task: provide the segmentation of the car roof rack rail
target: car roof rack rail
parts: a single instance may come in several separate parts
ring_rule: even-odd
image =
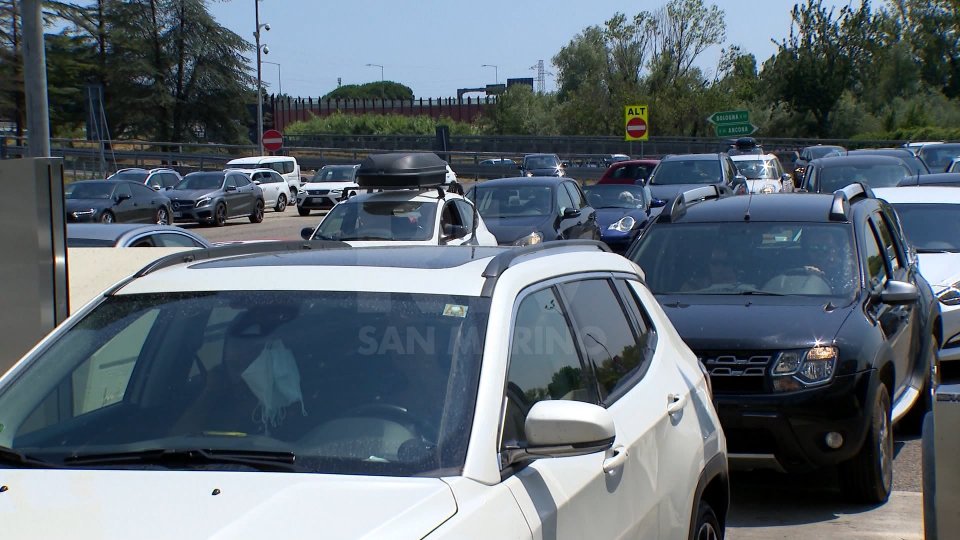
[[[669,205],[668,211],[661,212],[657,220],[661,222],[670,222],[674,221],[683,215],[686,211],[687,206],[701,201],[713,199],[720,199],[723,195],[717,185],[709,185],[682,192],[676,196]]]
[[[848,185],[834,192],[833,199],[828,217],[832,221],[849,221],[849,216],[850,204],[862,199],[876,199],[875,195],[871,189],[865,184],[861,182],[857,182]]]
[[[493,257],[487,265],[481,275],[486,279],[482,289],[481,296],[488,297],[492,296],[497,279],[519,259],[524,257],[550,253],[545,252],[584,252],[596,250],[608,253],[612,253],[609,247],[602,242],[594,240],[563,240],[559,241],[549,241],[527,246],[511,248]]]
[[[163,257],[145,266],[132,277],[139,278],[161,269],[180,264],[199,262],[212,259],[226,257],[321,249],[339,249],[352,248],[348,243],[338,241],[316,240],[309,241],[274,241],[224,245],[181,252]]]

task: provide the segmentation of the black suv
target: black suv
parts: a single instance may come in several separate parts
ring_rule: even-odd
[[[647,282],[683,339],[699,357],[710,377],[731,458],[749,466],[796,471],[839,464],[844,494],[858,502],[882,502],[889,496],[892,480],[892,424],[901,419],[916,402],[917,414],[929,405],[933,377],[936,307],[929,284],[918,273],[916,260],[892,208],[858,183],[830,195],[771,194],[760,197],[723,197],[712,187],[686,192],[660,214],[627,253],[645,271]]]
[[[651,191],[653,206],[661,206],[683,192],[709,184],[716,185],[722,194],[739,193],[746,193],[747,187],[746,178],[738,172],[736,166],[727,153],[711,153],[709,154],[679,154],[665,156],[651,173],[648,183]]]

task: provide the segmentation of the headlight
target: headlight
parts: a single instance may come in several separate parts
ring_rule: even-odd
[[[565,176],[565,172],[563,169],[559,169],[561,170],[558,170],[558,177],[563,177]]]
[[[522,246],[533,245],[541,243],[543,239],[542,235],[538,232],[535,231],[530,234],[519,239],[512,244],[515,246]]]
[[[952,306],[960,305],[960,282],[957,282],[937,294],[938,299],[943,305]]]
[[[760,193],[763,194],[770,194],[775,192],[774,187],[770,185],[766,185],[761,188]]]
[[[607,228],[611,230],[625,233],[630,231],[636,223],[636,221],[633,217],[629,216],[625,216]]]
[[[96,213],[96,209],[88,209],[84,210],[80,210],[72,212],[73,218],[85,217],[90,216]]]
[[[773,377],[773,386],[776,391],[790,391],[828,383],[834,375],[838,353],[837,348],[833,346],[818,346],[807,350],[789,351],[781,352],[778,356],[771,373]]]
[[[211,203],[212,199],[210,198],[200,198],[202,199],[198,200],[195,206],[197,208],[208,205]]]

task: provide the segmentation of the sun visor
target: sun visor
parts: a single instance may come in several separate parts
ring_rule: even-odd
[[[444,185],[447,171],[447,163],[434,153],[424,152],[416,153],[393,153],[372,155],[364,159],[357,171],[356,182],[360,187],[369,188],[396,189],[411,189],[434,188]]]

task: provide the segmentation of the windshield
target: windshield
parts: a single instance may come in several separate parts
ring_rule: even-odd
[[[472,421],[489,300],[485,299],[431,294],[282,291],[126,295],[109,298],[40,354],[13,383],[0,390],[0,444],[41,460],[78,465],[86,457],[160,450],[204,449],[207,454],[284,453],[296,455],[292,468],[298,472],[368,475],[454,475],[462,468]],[[161,468],[225,467],[172,460]],[[139,466],[117,460],[113,467]],[[317,328],[332,339],[318,340]]]
[[[820,181],[820,193],[830,193],[854,183],[861,182],[872,188],[893,187],[898,186],[903,179],[911,175],[905,165],[899,163],[891,164],[840,165],[825,167],[821,170]]]
[[[739,172],[749,180],[767,179],[776,180],[780,180],[777,170],[776,165],[772,159],[757,159],[755,160],[735,160],[734,162]]]
[[[474,201],[481,216],[486,219],[495,218],[529,217],[547,216],[553,214],[553,189],[549,186],[488,186],[478,185],[471,192],[470,197]]]
[[[220,189],[225,177],[223,173],[190,173],[173,188],[177,190],[213,190]]]
[[[347,182],[354,181],[357,169],[354,167],[324,167],[312,177],[311,182]]]
[[[651,185],[703,184],[713,184],[723,182],[719,159],[698,159],[696,160],[684,160],[662,161],[655,170],[650,181]]]
[[[743,223],[730,222],[726,223],[695,223],[653,227],[642,240],[632,258],[645,272],[648,285],[655,294],[699,294],[720,295],[743,294],[801,295],[851,297],[858,286],[859,280],[850,225],[846,224],[756,222]]]
[[[523,165],[524,169],[539,169],[556,168],[560,166],[559,159],[555,156],[529,156],[524,158]]]
[[[930,204],[893,204],[900,217],[906,234],[919,253],[930,252],[960,252],[960,205],[928,203]]]
[[[240,164],[228,164],[228,168],[233,169],[251,170],[256,169],[264,168],[265,165],[254,163]]]
[[[616,179],[620,179],[645,180],[649,178],[652,167],[646,165],[630,164],[615,169],[611,172],[610,177]]]
[[[65,191],[65,197],[68,199],[109,199],[113,191],[114,183],[77,182],[72,184],[70,189]]]
[[[125,180],[132,181],[140,183],[144,183],[149,173],[145,171],[129,171],[127,172],[122,172],[114,174],[109,178],[112,180]]]
[[[831,146],[818,146],[816,147],[811,147],[807,149],[811,160],[831,156],[838,156],[843,154],[843,148]]]
[[[433,238],[435,217],[437,204],[433,202],[405,201],[368,201],[350,202],[336,205],[323,220],[315,234],[314,238],[318,239],[348,241],[425,241]]]
[[[646,209],[646,195],[645,190],[642,186],[620,185],[596,185],[583,187],[589,205],[594,208]]]
[[[960,146],[939,144],[925,145],[919,150],[918,155],[927,164],[931,171],[941,172],[945,171],[953,159],[960,156]]]

